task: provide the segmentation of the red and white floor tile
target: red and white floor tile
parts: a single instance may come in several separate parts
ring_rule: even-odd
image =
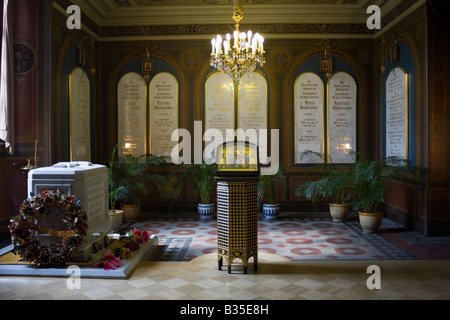
[[[414,253],[413,246],[393,235],[390,230],[400,229],[397,225],[388,219],[384,219],[379,233],[372,234],[364,233],[361,228],[358,220],[354,218],[342,223],[336,223],[328,218],[303,217],[295,218],[290,217],[272,221],[260,219],[258,223],[258,251],[286,257],[292,261],[317,260],[331,261],[342,260],[415,260],[421,258]],[[150,218],[136,223],[135,226],[158,236],[161,249],[155,260],[166,261],[189,261],[205,254],[217,252],[217,224],[215,220],[201,220],[194,218]],[[442,248],[448,255],[447,259],[450,259],[450,245]]]

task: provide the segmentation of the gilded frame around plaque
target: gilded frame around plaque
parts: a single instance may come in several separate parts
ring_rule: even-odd
[[[297,99],[297,82],[301,80],[302,76],[309,74],[316,76],[320,81],[322,88],[322,102],[321,100],[322,108],[321,112],[322,114],[322,120],[321,118],[322,126],[322,147],[320,151],[321,153],[325,153],[325,146],[326,148],[325,139],[325,85],[321,77],[317,74],[313,72],[308,71],[300,74],[296,79],[294,83],[294,141],[295,139],[294,146],[294,165],[301,165],[314,164],[317,162],[298,162],[297,156],[298,148],[297,150],[298,145],[297,116],[298,118]],[[315,151],[314,149],[310,151]]]
[[[409,160],[409,95],[409,76],[406,70],[402,66],[398,66],[393,68],[390,72],[386,78],[385,88],[386,92],[386,100],[387,100],[387,92],[386,88],[388,77],[389,79],[390,74],[396,70],[400,70],[405,78],[404,82],[405,90],[404,112],[405,116],[405,126],[404,130],[405,142],[404,140],[405,156],[401,158],[405,160]],[[385,114],[386,118],[384,119],[386,128],[385,130],[387,131],[387,101],[385,102],[386,106]],[[385,139],[386,147],[386,154],[387,152],[387,142],[388,136],[386,131],[386,141]],[[387,153],[386,156],[390,156]]]
[[[148,101],[149,107],[148,105],[149,113],[149,125],[148,129],[149,135],[149,149],[151,154],[159,156],[167,156],[170,158],[167,160],[171,161],[170,154],[159,154],[154,152],[152,144],[152,104],[151,106],[152,98],[152,85],[159,77],[164,76],[169,76],[176,84],[176,91],[175,95],[176,101],[176,105],[174,107],[176,114],[176,123],[172,131],[178,129],[180,121],[179,118],[179,103],[180,99],[179,94],[179,88],[180,84],[176,76],[168,72],[160,72],[154,76],[150,83],[148,92],[149,96]],[[177,142],[172,142],[169,136],[169,141],[175,145],[172,147],[178,146]]]
[[[70,161],[91,161],[91,123],[90,118],[91,114],[91,82],[87,74],[83,69],[79,67],[74,67],[69,74],[69,153]],[[85,78],[88,82],[89,96],[87,108],[88,121],[87,121],[88,132],[88,136],[85,138],[86,142],[86,157],[79,158],[77,153],[75,156],[75,150],[78,150],[78,146],[75,142],[75,129],[73,123],[76,122],[73,117],[74,108],[73,101],[74,96],[73,89],[73,78],[76,71],[81,71]],[[85,133],[86,133],[86,130],[81,130]]]
[[[143,154],[147,154],[148,150],[147,143],[147,114],[148,110],[147,103],[147,91],[148,93],[147,82],[143,76],[136,72],[128,72],[121,77],[117,83],[117,126],[118,124],[117,132],[117,136],[119,144],[118,156],[121,157],[126,153],[121,152],[120,144],[122,139],[121,140],[119,125],[120,127],[120,108],[119,103],[121,100],[120,96],[121,92],[119,92],[121,82],[127,76],[133,75],[140,79],[144,85],[144,90],[143,97],[145,102],[143,106],[145,115],[144,128],[145,133],[143,135],[143,153],[133,154],[134,156],[138,157]]]
[[[358,141],[357,133],[358,105],[358,85],[356,81],[353,76],[346,72],[336,72],[333,76],[329,78],[327,85],[327,110],[328,108],[327,117],[327,156],[333,160],[333,164],[356,164],[356,157],[352,162],[348,162],[336,161],[335,160],[330,153],[330,125],[331,127],[330,118],[330,114],[331,110],[330,105],[330,84],[333,79],[338,76],[342,74],[348,76],[353,82],[355,87],[354,90],[354,114],[351,120],[353,121],[354,125],[353,140],[354,146],[348,149],[353,151],[357,151],[357,147]],[[346,158],[350,156],[347,155]]]

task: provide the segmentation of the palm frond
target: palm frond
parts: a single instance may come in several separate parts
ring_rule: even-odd
[[[136,157],[132,155],[123,155],[121,159],[116,160],[116,156],[118,145],[116,145],[112,152],[108,169],[110,190],[113,191],[120,188],[115,194],[115,200],[127,203],[128,204],[134,204],[139,203],[138,194],[146,194],[151,186],[151,183],[159,184],[166,178],[159,174],[151,172],[150,168],[156,166],[163,166],[167,157],[161,156],[154,156],[149,154]]]
[[[202,204],[209,204],[211,192],[214,187],[215,183],[215,164],[209,164],[203,163],[201,164],[192,164],[188,166],[181,179],[186,181],[192,185],[193,185],[199,194]]]
[[[283,174],[283,169],[279,166],[277,173],[272,175],[261,175],[259,179],[257,188],[258,188],[257,198],[258,204],[259,208],[266,197],[269,204],[273,204],[276,202],[275,195],[275,188],[276,184],[281,182],[285,183],[285,178]]]

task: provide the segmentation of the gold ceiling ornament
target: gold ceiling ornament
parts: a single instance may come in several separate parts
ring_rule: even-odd
[[[227,34],[224,40],[220,34],[211,41],[212,46],[211,61],[211,66],[228,75],[238,84],[245,74],[253,72],[257,66],[261,67],[265,64],[264,51],[264,38],[258,33],[253,35],[252,31],[244,32],[239,32],[239,23],[243,18],[243,7],[242,0],[234,0],[234,12],[232,17],[236,24],[236,29],[233,34],[233,41],[231,35]]]

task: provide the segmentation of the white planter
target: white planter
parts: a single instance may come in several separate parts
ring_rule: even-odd
[[[278,219],[280,212],[280,205],[278,204],[263,204],[263,210],[264,218],[267,220],[274,220]]]
[[[330,203],[329,206],[330,214],[334,222],[341,222],[345,221],[348,215],[350,207],[350,204],[344,204]]]
[[[381,225],[383,214],[383,212],[377,213],[367,213],[359,212],[359,216],[360,224],[364,232],[370,233],[374,233],[378,231]]]
[[[122,224],[123,220],[123,210],[109,210],[109,216],[110,228],[114,231],[119,230]]]
[[[215,214],[216,210],[215,209],[215,204],[213,203],[209,204],[198,204],[198,213],[200,217],[201,220],[209,220],[213,218]]]

